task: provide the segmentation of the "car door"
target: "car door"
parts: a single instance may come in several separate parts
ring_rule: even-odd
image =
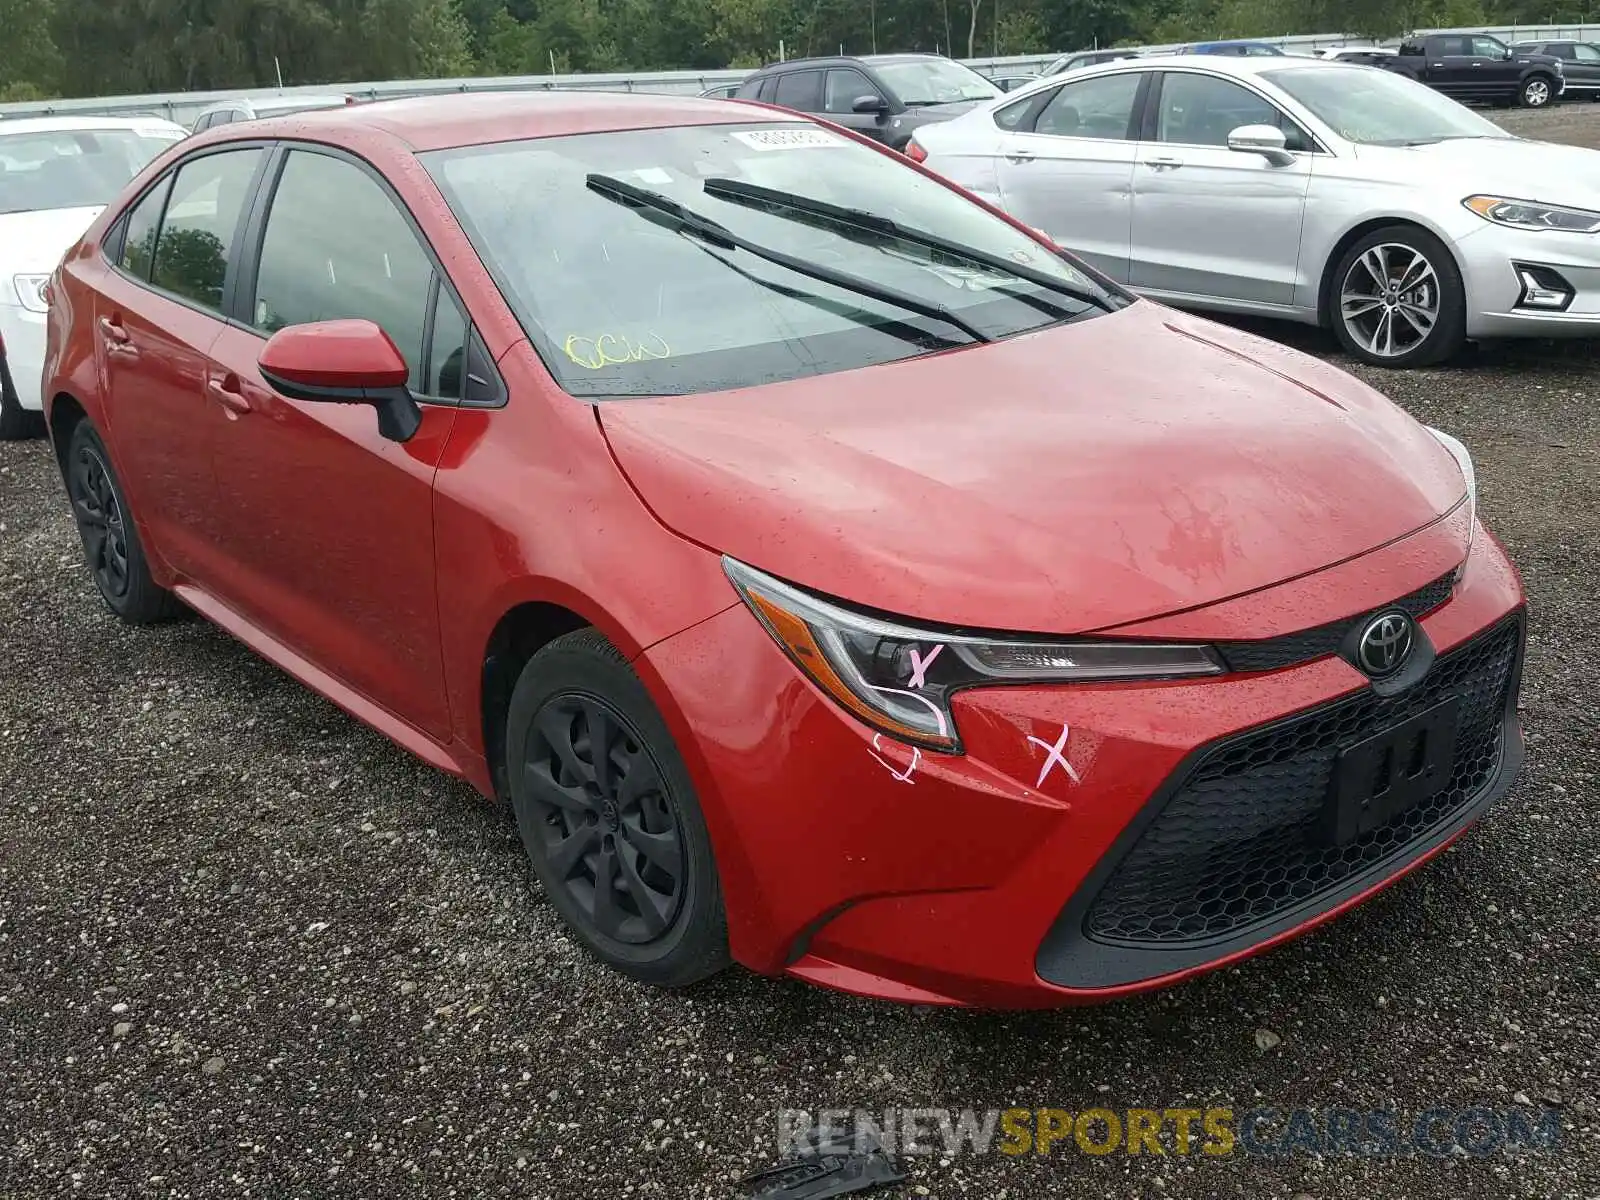
[[[1426,81],[1437,90],[1459,99],[1469,97],[1481,87],[1481,62],[1475,66],[1471,50],[1471,39],[1465,36],[1450,35],[1431,37],[1424,42]]]
[[[1600,93],[1600,46],[1587,43],[1577,43],[1565,48],[1570,50],[1571,58],[1564,57],[1563,65],[1568,90],[1575,89],[1586,95],[1592,96]]]
[[[223,312],[240,227],[266,154],[260,147],[218,149],[192,156],[161,177],[131,208],[107,246],[109,261],[96,285],[95,332],[111,448],[152,545],[171,568],[190,580],[214,573],[226,531],[218,519],[208,442],[218,416],[204,398],[208,354],[224,327]]]
[[[1154,136],[1141,143],[1133,173],[1130,284],[1136,288],[1180,296],[1203,297],[1249,304],[1288,305],[1293,301],[1312,155],[1301,151],[1288,164],[1276,165],[1263,155],[1230,150],[1226,142],[1233,129],[1250,124],[1284,127],[1290,149],[1310,150],[1312,142],[1287,116],[1256,92],[1232,80],[1199,72],[1167,71],[1152,94],[1152,112],[1146,127]]]
[[[1127,281],[1132,224],[1131,183],[1136,148],[1134,138],[1139,100],[1149,72],[1125,70],[1073,80],[1002,110],[996,182],[1003,208],[1118,280]]]
[[[1505,44],[1492,36],[1474,35],[1468,38],[1469,86],[1465,93],[1467,98],[1476,99],[1505,98],[1515,94],[1523,67]]]
[[[829,120],[880,141],[887,141],[890,106],[882,91],[860,71],[853,68],[831,68],[826,72],[822,110]],[[868,98],[875,100],[881,107],[875,111],[855,112],[855,102]]]
[[[458,395],[428,402],[430,330],[462,326],[461,310],[399,201],[366,166],[323,149],[297,146],[278,153],[252,225],[255,250],[242,271],[234,322],[214,344],[207,387],[228,416],[213,442],[219,511],[229,530],[230,571],[214,582],[226,602],[299,654],[394,715],[438,738],[451,730],[440,651],[432,513],[434,474],[457,412]],[[341,318],[371,319],[387,332],[411,367],[410,387],[424,400],[421,430],[403,445],[381,437],[370,406],[294,401],[266,386],[257,364],[268,337],[281,327]]]

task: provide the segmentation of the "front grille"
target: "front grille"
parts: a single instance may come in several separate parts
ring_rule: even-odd
[[[1438,660],[1420,684],[1389,699],[1368,692],[1223,743],[1202,756],[1106,880],[1087,910],[1083,932],[1095,941],[1167,947],[1231,937],[1335,888],[1406,847],[1464,810],[1494,779],[1501,755],[1505,716],[1521,647],[1521,619],[1511,619]],[[1321,824],[1339,750],[1392,727],[1453,696],[1462,701],[1453,770],[1445,788],[1385,824],[1343,845],[1328,845]]]
[[[1271,639],[1219,643],[1217,647],[1230,671],[1255,672],[1283,669],[1337,653],[1342,642],[1351,629],[1364,622],[1376,613],[1398,608],[1417,619],[1446,601],[1453,588],[1454,576],[1452,572],[1389,604],[1354,617]]]

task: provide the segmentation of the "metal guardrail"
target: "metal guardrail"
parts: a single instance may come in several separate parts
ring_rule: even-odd
[[[0,118],[54,115],[156,115],[189,125],[202,110],[223,100],[302,94],[347,94],[363,100],[458,93],[542,90],[593,90],[692,95],[714,86],[737,83],[751,72],[747,70],[723,70],[457,78],[352,82],[286,87],[72,99],[0,104]],[[1508,42],[1568,38],[1600,42],[1600,23],[1562,26],[1510,26],[1418,30],[1418,34],[1449,32],[1490,34]],[[1292,54],[1310,55],[1321,49],[1341,46],[1394,45],[1399,39],[1380,41],[1334,34],[1255,39],[1277,45]],[[981,73],[995,74],[1040,71],[1060,54],[970,58],[964,61]],[[1175,49],[1176,44],[1130,47],[1145,54]]]

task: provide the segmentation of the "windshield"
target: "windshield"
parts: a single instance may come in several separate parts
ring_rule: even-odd
[[[105,205],[152,159],[183,135],[155,127],[148,130],[130,129],[40,131],[9,133],[0,130],[0,214]]]
[[[1100,312],[1087,300],[1107,294],[1071,262],[906,164],[811,124],[714,125],[575,135],[437,151],[420,156],[550,369],[567,392],[585,397],[684,394],[744,387],[895,361],[974,342],[963,323],[989,340]],[[667,198],[761,248],[877,286],[878,296],[808,275],[744,249],[718,245],[590,186],[591,173]],[[731,194],[739,188],[705,188],[708,179],[742,184],[891,219],[908,231],[864,230]],[[976,250],[1055,280],[1084,299],[910,242],[913,229]],[[955,324],[895,302],[893,296],[954,314]]]
[[[1457,138],[1510,137],[1503,129],[1431,88],[1385,69],[1331,64],[1327,66],[1267,71],[1262,76],[1309,110],[1344,139],[1359,144],[1396,146],[1415,145]]]
[[[931,59],[891,63],[874,63],[874,70],[906,106],[932,105],[989,99],[1001,94],[994,84],[968,67],[950,60]]]

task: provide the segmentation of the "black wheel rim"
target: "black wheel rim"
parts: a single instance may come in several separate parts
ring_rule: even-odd
[[[78,451],[69,476],[73,511],[85,546],[86,555],[99,589],[108,599],[120,599],[126,595],[129,582],[128,551],[125,518],[105,463],[95,449],[85,446]]]
[[[595,932],[620,943],[640,945],[655,941],[671,928],[683,903],[685,872],[681,823],[656,764],[636,734],[617,712],[598,698],[572,695],[553,698],[538,712],[526,746],[523,778],[550,885],[562,888]]]

